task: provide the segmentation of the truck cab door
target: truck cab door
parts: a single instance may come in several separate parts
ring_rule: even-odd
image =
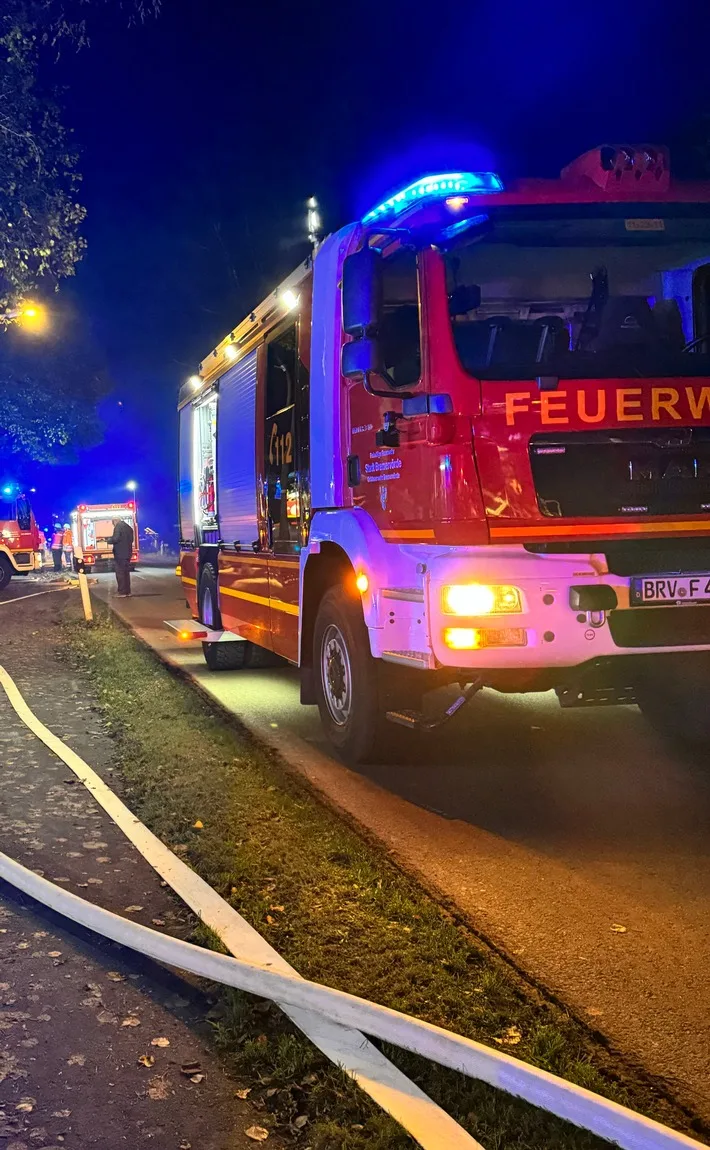
[[[266,370],[264,404],[264,464],[265,542],[268,553],[269,595],[273,649],[286,658],[296,662],[298,651],[299,556],[307,514],[307,421],[308,375],[303,354],[301,334],[303,315],[268,341],[266,348]]]

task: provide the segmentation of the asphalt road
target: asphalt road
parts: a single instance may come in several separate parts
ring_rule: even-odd
[[[102,576],[96,589],[155,649],[184,668],[245,723],[280,749],[293,765],[391,850],[404,866],[449,900],[526,974],[563,1001],[629,1059],[665,1081],[673,1095],[710,1123],[710,761],[689,758],[665,744],[646,724],[636,706],[563,712],[552,694],[504,697],[485,691],[449,726],[429,737],[400,732],[396,763],[348,770],[330,755],[315,708],[299,706],[296,672],[290,668],[211,674],[204,665],[199,644],[181,646],[162,626],[163,619],[187,617],[179,581],[169,572],[144,568],[134,576],[133,598],[116,601],[112,576]]]

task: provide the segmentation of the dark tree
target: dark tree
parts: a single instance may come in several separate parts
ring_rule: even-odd
[[[85,246],[79,230],[86,212],[78,197],[80,178],[77,153],[50,86],[51,67],[60,50],[75,50],[89,43],[87,16],[103,4],[125,9],[129,21],[158,10],[160,0],[95,0],[92,5],[82,0],[2,0],[0,7],[0,316],[44,281],[54,284],[73,273]]]
[[[110,390],[110,382],[101,357],[77,315],[65,300],[62,307],[54,310],[51,330],[40,337],[33,337],[10,326],[0,333],[0,458],[15,454],[26,459],[46,463],[69,463],[75,460],[79,451],[101,441],[102,427],[96,409],[97,403]],[[38,354],[38,342],[41,337],[41,349]]]

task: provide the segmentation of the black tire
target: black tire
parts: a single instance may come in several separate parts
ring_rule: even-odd
[[[386,722],[380,698],[378,667],[370,652],[367,631],[360,601],[341,587],[333,587],[324,596],[319,606],[314,629],[313,665],[316,694],[321,720],[329,740],[344,761],[353,765],[370,760],[385,731]]]
[[[274,652],[249,641],[245,641],[243,645],[247,648],[245,655],[244,666],[250,669],[257,669],[281,666],[285,665],[285,660]]]
[[[208,563],[203,566],[199,583],[197,608],[200,622],[213,629],[222,630],[222,622],[219,607],[217,573],[213,565]]]
[[[198,600],[199,621],[215,630],[222,630],[222,622],[218,602],[217,575],[213,564],[205,564],[200,578]],[[225,641],[211,643],[203,642],[202,647],[206,665],[212,671],[224,671],[241,669],[245,663],[247,643],[242,641]]]
[[[14,569],[5,555],[0,555],[0,590],[4,589],[9,583],[14,572]]]
[[[211,643],[203,642],[202,646],[205,661],[209,670],[214,671],[225,671],[242,669],[245,664],[247,641],[224,641]]]
[[[685,746],[699,746],[710,744],[710,654],[698,653],[660,655],[642,671],[636,684],[636,698],[640,709],[651,725],[665,737]]]

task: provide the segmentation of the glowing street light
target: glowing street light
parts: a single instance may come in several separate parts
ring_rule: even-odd
[[[131,480],[126,483],[126,489],[134,493],[138,486],[136,481]]]
[[[49,325],[48,311],[44,305],[27,301],[25,303],[0,315],[0,321],[16,320],[21,328],[32,334],[43,334]]]

